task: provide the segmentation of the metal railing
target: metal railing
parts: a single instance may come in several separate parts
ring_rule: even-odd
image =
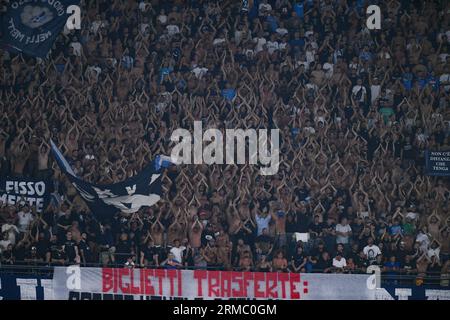
[[[408,273],[400,271],[396,274],[381,272],[381,283],[384,285],[392,285],[399,286],[403,285],[408,286],[415,285],[419,286],[424,285],[448,289],[450,289],[449,283],[450,275],[444,275],[438,272],[427,272],[426,274]],[[11,265],[7,264],[0,265],[0,273],[21,276],[31,276],[52,277],[53,275],[54,267],[63,265],[36,264],[31,264],[28,262],[23,261],[23,263],[15,264]],[[81,267],[104,267],[98,263],[89,263],[85,265],[81,265]],[[201,267],[202,270],[225,270],[227,269],[216,267]],[[124,264],[109,264],[108,268],[124,268]],[[198,267],[184,266],[179,269],[190,270],[200,269]],[[146,268],[157,269],[164,269],[164,266],[150,266]],[[321,273],[325,270],[313,269],[313,273]],[[359,271],[350,273],[355,274],[367,274],[360,270]],[[333,269],[330,273],[338,274],[342,272],[333,272]],[[231,271],[242,271],[240,270],[234,269]],[[136,265],[135,268],[141,268],[140,266]],[[64,264],[67,266],[71,264]],[[343,272],[349,274],[349,272]]]

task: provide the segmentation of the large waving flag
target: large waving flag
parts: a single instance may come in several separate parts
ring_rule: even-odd
[[[3,16],[1,23],[1,31],[0,44],[3,48],[13,52],[22,52],[29,55],[42,58],[46,57],[54,42],[66,23],[71,14],[66,12],[69,5],[79,5],[79,0],[38,1],[16,1],[10,1],[7,11]]]
[[[100,220],[104,220],[110,218],[118,211],[133,213],[137,211],[143,206],[151,206],[161,199],[161,169],[170,165],[170,158],[165,156],[157,156],[156,159],[146,166],[140,173],[121,182],[108,185],[96,185],[82,180],[76,176],[68,162],[53,141],[51,141],[51,147],[53,155],[61,169],[67,176],[80,195],[86,202],[92,213]]]

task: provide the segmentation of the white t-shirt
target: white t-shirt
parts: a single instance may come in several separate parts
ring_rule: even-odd
[[[351,62],[350,64],[349,62],[349,68],[352,69],[358,70],[359,66],[359,65],[360,64]]]
[[[304,129],[305,131],[310,133],[311,134],[315,134],[316,131],[315,130],[313,127],[305,127]]]
[[[18,213],[18,219],[19,217],[18,224],[18,228],[20,232],[26,232],[27,229],[29,225],[34,219],[31,213],[30,212],[26,213],[25,213],[21,211],[19,212]]]
[[[100,20],[95,20],[97,21],[93,21],[91,25],[91,31],[96,34],[101,26],[102,26],[102,21]]]
[[[360,98],[359,101],[363,102],[367,93],[367,91],[365,87],[360,85],[355,85],[352,90],[352,92],[355,96],[361,89],[362,91],[362,93]]]
[[[368,257],[369,260],[374,260],[377,256],[381,254],[381,251],[379,247],[373,244],[372,246],[366,245],[363,250],[364,254]]]
[[[379,95],[381,91],[381,85],[371,85],[370,89],[371,91],[371,101],[372,103],[376,100]]]
[[[263,4],[263,3],[259,5],[259,15],[261,16],[266,12],[270,12],[272,10],[272,6],[271,5],[267,3],[268,4]]]
[[[161,24],[165,24],[167,21],[167,16],[165,15],[159,15],[157,19],[158,19],[158,20]]]
[[[274,31],[282,36],[283,36],[288,33],[288,30],[285,28],[278,28]]]
[[[257,37],[253,39],[253,42],[257,44],[256,45],[255,51],[256,53],[261,51],[263,50],[263,46],[267,43],[267,40],[265,38],[261,37],[262,38]]]
[[[169,25],[167,26],[166,27],[166,28],[168,32],[169,35],[172,36],[175,34],[179,33],[180,31],[178,26],[176,25]]]
[[[306,60],[308,63],[309,64],[315,61],[315,56],[314,58],[315,52],[316,51],[313,51],[307,50],[305,54],[306,58]]]
[[[244,53],[248,60],[249,59],[253,59],[254,53],[255,53],[254,50],[250,49],[246,49]]]
[[[430,248],[427,253],[427,256],[431,259],[434,255],[438,261],[439,260],[440,250],[439,246],[438,248],[434,249]]]
[[[235,43],[238,44],[240,43],[242,38],[243,33],[244,32],[240,30],[236,30],[234,34]]]
[[[416,238],[416,242],[419,242],[421,247],[423,251],[425,251],[427,250],[430,243],[431,242],[429,236],[423,233],[419,233]]]
[[[346,226],[339,224],[337,224],[335,228],[336,230],[336,232],[351,232],[351,228],[349,224],[344,225]],[[338,243],[347,244],[349,241],[349,235],[345,236],[347,237],[338,235],[336,237],[336,243]]]
[[[267,43],[267,47],[269,54],[273,54],[273,52],[279,49],[279,43],[276,41],[268,41]]]
[[[203,75],[207,73],[208,69],[208,68],[196,66],[192,71],[195,75],[199,79],[203,77]]]
[[[439,79],[440,83],[445,83],[445,82],[449,83],[449,84],[445,84],[444,87],[446,91],[449,91],[450,90],[450,74],[446,73],[447,74],[442,74]]]
[[[387,52],[383,52],[385,53],[381,53],[380,52],[379,57],[383,59],[383,58],[388,60],[389,59],[391,58],[390,54]]]
[[[11,244],[11,241],[9,240],[0,240],[0,253],[6,250],[9,244]]]
[[[142,1],[139,3],[139,9],[143,12],[145,11],[146,7],[148,4],[146,2]]]
[[[73,48],[74,52],[74,54],[79,57],[81,57],[81,53],[82,47],[80,42],[73,42],[69,45]]]
[[[7,232],[7,238],[3,240],[9,240],[14,246],[16,242],[16,234],[20,232],[19,231],[18,229],[15,225],[7,224],[3,224],[1,228],[1,232],[3,233]]]
[[[308,70],[309,66],[309,62],[305,60],[306,61],[302,61],[300,60],[298,61],[297,62],[296,60],[295,65],[297,68],[301,66],[302,65],[304,66],[305,70]]]
[[[140,32],[143,34],[145,34],[147,28],[148,28],[151,26],[147,23],[141,23],[140,26]]]
[[[326,62],[325,64],[324,62],[322,69],[326,72],[325,74],[326,78],[330,79],[332,77],[334,70],[334,65],[330,63]]]
[[[333,267],[339,268],[343,268],[347,266],[346,261],[346,259],[342,257],[340,258],[342,259],[338,260],[335,258],[334,258],[332,263]]]
[[[225,42],[225,39],[223,38],[217,38],[213,40],[213,45],[217,45],[221,44]]]
[[[170,254],[171,252],[174,256],[175,260],[176,260],[181,263],[182,261],[182,253],[186,248],[183,246],[179,246],[181,247],[172,247],[170,250]]]

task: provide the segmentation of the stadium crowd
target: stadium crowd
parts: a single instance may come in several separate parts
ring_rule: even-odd
[[[437,273],[448,280],[450,247],[449,178],[424,175],[424,150],[450,150],[450,1],[370,1],[382,7],[381,30],[367,30],[365,9],[369,1],[323,0],[318,1],[262,0],[185,0],[151,0],[141,1],[97,0],[82,2],[82,30],[64,31],[55,43],[48,60],[37,59],[0,50],[0,176],[52,177],[54,189],[51,205],[39,214],[32,206],[0,204],[1,244],[1,264],[56,265],[72,263],[137,267],[204,268],[290,272],[364,272],[368,265],[380,265],[386,273],[423,275]],[[100,224],[49,154],[51,137],[63,151],[76,173],[87,181],[103,184],[114,183],[134,175],[158,154],[171,154],[170,134],[177,128],[192,129],[194,120],[202,120],[204,128],[280,128],[280,169],[274,176],[261,176],[257,165],[173,165],[163,173],[164,198],[156,205],[131,214],[121,213]]]

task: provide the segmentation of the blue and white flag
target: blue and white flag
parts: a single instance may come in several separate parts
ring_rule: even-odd
[[[137,212],[142,206],[151,206],[160,200],[161,194],[161,168],[167,167],[170,163],[167,157],[163,156],[159,156],[144,168],[140,173],[121,182],[108,185],[96,185],[82,180],[76,176],[69,164],[53,141],[51,141],[51,147],[53,155],[62,171],[66,174],[73,185],[87,204],[94,216],[101,220],[110,218],[118,211],[129,213]]]
[[[69,5],[78,5],[79,0],[12,0],[9,4],[7,11],[2,18],[0,44],[2,48],[14,52],[22,52],[29,55],[42,58],[46,57],[54,42],[66,23],[71,14],[66,12]]]

